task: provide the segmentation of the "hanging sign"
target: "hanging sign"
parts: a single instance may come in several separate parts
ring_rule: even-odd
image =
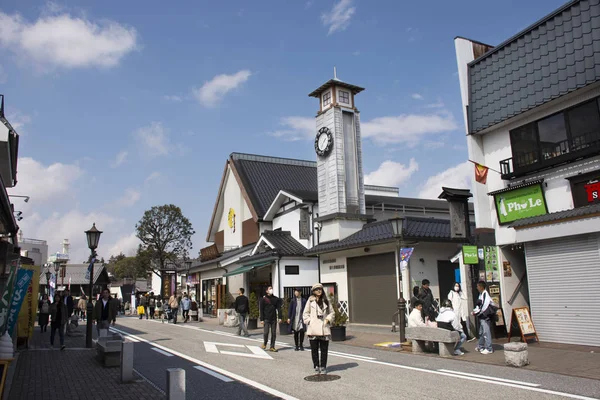
[[[414,249],[415,248],[401,248],[400,251],[400,267],[401,271],[403,271],[407,268],[409,260],[413,253]]]
[[[477,246],[467,245],[463,245],[462,247],[463,261],[464,264],[479,264],[478,250]]]
[[[498,220],[501,225],[522,219],[547,214],[548,212],[541,183],[533,185],[499,193],[494,196]]]

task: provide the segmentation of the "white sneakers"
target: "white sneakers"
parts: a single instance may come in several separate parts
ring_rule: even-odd
[[[464,355],[464,351],[463,353],[461,350],[457,350],[453,353],[455,354],[453,355],[460,356]]]
[[[494,351],[490,351],[486,349],[484,349],[480,351],[480,353],[486,355],[494,353],[492,352]]]

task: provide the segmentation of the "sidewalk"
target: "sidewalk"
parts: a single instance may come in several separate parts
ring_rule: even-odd
[[[8,373],[4,396],[10,400],[32,399],[53,400],[79,399],[83,400],[120,399],[124,400],[133,399],[164,399],[164,394],[142,379],[134,372],[134,382],[125,384],[119,382],[120,368],[103,368],[95,359],[95,349],[85,349],[85,336],[77,337],[64,336],[66,348],[63,352],[59,350],[59,338],[57,333],[55,339],[55,349],[51,349],[49,344],[50,330],[42,334],[36,325],[33,337],[29,344],[29,349],[19,350],[15,356],[15,360],[11,365]],[[85,333],[85,325],[78,327],[79,332]],[[97,331],[94,326],[94,339]]]
[[[529,343],[528,349],[530,364],[522,369],[600,380],[600,347],[545,343],[541,343]],[[402,350],[398,347],[400,334],[391,332],[391,327],[386,326],[360,325],[348,324],[347,329],[347,341],[335,343],[358,347],[375,348],[397,352],[410,352],[410,350]],[[503,346],[507,341],[505,337],[493,341],[494,353],[489,355],[483,355],[475,351],[477,341],[469,342],[464,344],[465,355],[456,357],[453,359],[494,365],[505,366]],[[227,328],[223,326],[219,326],[216,318],[205,317],[203,323],[189,322],[208,328],[230,332],[234,332],[238,328]],[[395,347],[374,346],[383,343],[394,343]],[[262,328],[250,332],[255,335],[262,335]],[[438,354],[422,354],[426,357],[438,357]],[[286,336],[279,335],[279,340]]]

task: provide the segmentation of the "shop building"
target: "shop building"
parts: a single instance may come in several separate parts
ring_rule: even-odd
[[[504,314],[510,315],[514,307],[529,306],[540,341],[600,346],[600,292],[596,287],[600,279],[600,49],[600,2],[592,0],[570,2],[496,47],[457,37],[455,43],[470,160],[490,168],[486,184],[474,183],[474,199],[477,228],[492,230],[499,248],[498,257],[499,280]]]

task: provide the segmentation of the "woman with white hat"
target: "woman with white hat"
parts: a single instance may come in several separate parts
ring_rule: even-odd
[[[314,369],[317,374],[321,373],[326,374],[328,350],[328,346],[331,335],[330,325],[334,316],[334,312],[324,292],[322,284],[317,283],[312,286],[312,294],[308,300],[304,309],[303,316],[303,320],[307,328],[307,333],[311,347]],[[319,364],[319,349],[321,354]]]

